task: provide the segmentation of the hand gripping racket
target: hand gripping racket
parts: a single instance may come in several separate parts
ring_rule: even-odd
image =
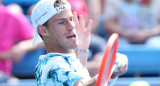
[[[106,45],[105,50],[103,56],[103,57],[100,68],[98,74],[99,74],[96,82],[96,86],[107,86],[110,78],[113,71],[112,68],[116,59],[116,55],[118,46],[118,39],[119,35],[117,33],[113,33],[110,37]],[[114,66],[113,70],[115,68]]]

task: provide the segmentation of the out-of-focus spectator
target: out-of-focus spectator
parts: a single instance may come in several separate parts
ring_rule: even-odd
[[[18,13],[18,11],[16,14],[12,11],[3,5],[2,5],[0,1],[0,20],[1,18],[0,24],[0,28],[1,32],[0,37],[0,82],[4,82],[8,80],[12,75],[12,62],[15,61],[20,61],[23,56],[27,51],[31,50],[36,49],[36,45],[35,47],[32,47],[32,46],[33,28],[29,21],[26,18],[22,13]]]
[[[104,23],[106,31],[111,34],[112,33],[114,32],[119,33],[120,37],[121,36],[120,40],[120,44],[131,44],[129,43],[135,44],[154,43],[158,42],[160,39],[160,18],[160,10],[158,6],[159,4],[158,5],[159,0],[106,0],[105,15],[105,21]],[[152,39],[152,43],[151,41],[150,39]],[[157,38],[152,38],[155,37]],[[157,36],[159,37],[156,37]]]
[[[99,23],[99,17],[102,11],[101,8],[102,10],[101,4],[101,0],[85,0],[87,4],[88,10],[88,14],[87,19],[92,19],[93,21],[93,26],[91,27],[93,27],[91,31],[92,31],[92,33],[96,34],[97,32],[98,27]]]
[[[21,8],[22,7],[17,4],[11,4],[6,7],[11,11],[11,12],[16,14],[17,13],[23,13],[23,9]]]
[[[32,11],[35,6],[35,4],[34,4],[30,6],[27,11],[27,15],[31,16]]]
[[[24,14],[27,14],[28,8],[39,1],[40,0],[3,0],[2,3],[3,4],[6,6],[10,5],[11,4],[18,4],[22,9]]]

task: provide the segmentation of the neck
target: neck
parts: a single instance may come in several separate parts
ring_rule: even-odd
[[[73,54],[75,52],[72,50],[66,50],[57,48],[53,47],[55,48],[46,46],[46,49],[47,53],[55,52],[60,53]]]
[[[68,49],[68,50],[55,45],[52,45],[48,43],[45,43],[45,46],[47,53],[55,52],[60,53],[73,54],[74,52],[74,50],[72,49]]]

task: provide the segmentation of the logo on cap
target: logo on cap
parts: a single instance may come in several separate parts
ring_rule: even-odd
[[[46,12],[42,14],[39,18],[35,20],[36,24],[37,24],[40,19],[41,18],[46,14],[48,13]]]
[[[65,9],[66,7],[65,6],[61,6],[61,7],[56,8],[57,13],[58,13]]]

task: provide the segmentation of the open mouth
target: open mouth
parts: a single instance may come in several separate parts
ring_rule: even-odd
[[[76,35],[74,34],[72,35],[65,37],[69,39],[76,38]]]

